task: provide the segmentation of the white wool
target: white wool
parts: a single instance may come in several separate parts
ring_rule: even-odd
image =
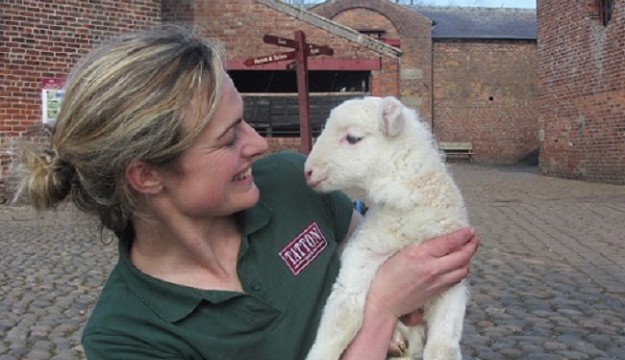
[[[324,310],[316,340],[306,360],[336,360],[354,337],[362,322],[366,294],[377,269],[386,259],[399,250],[468,225],[468,218],[462,197],[449,172],[427,125],[421,121],[415,111],[404,106],[395,98],[366,97],[346,101],[332,110],[324,130],[317,140],[306,162],[305,168],[308,184],[319,191],[356,189],[365,192],[369,209],[363,223],[349,241],[341,257],[341,269]],[[460,340],[468,294],[467,284],[463,281],[426,305],[424,317],[427,325],[407,329],[400,327],[409,344],[408,359],[443,360],[461,359]]]

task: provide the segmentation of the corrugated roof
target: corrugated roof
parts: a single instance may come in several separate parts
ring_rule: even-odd
[[[432,32],[433,39],[503,39],[536,40],[536,9],[488,8],[464,7],[436,7],[406,6],[416,12],[434,21]]]

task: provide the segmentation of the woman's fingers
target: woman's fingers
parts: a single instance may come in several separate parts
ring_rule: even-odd
[[[393,314],[398,317],[404,315],[405,323],[417,323],[421,321],[418,313],[412,312],[425,304],[429,299],[461,281],[469,272],[469,264],[479,245],[479,240],[472,228],[465,228],[455,232],[435,238],[420,245],[413,246],[394,255],[383,264],[378,271],[369,293],[368,301],[376,307]]]
[[[476,236],[469,240],[469,242],[465,243],[463,247],[459,248],[452,252],[438,259],[441,261],[441,270],[445,271],[445,269],[450,270],[456,269],[462,267],[468,267],[472,258],[475,254],[478,248],[479,244],[479,238]]]
[[[465,227],[448,234],[433,239],[422,244],[423,250],[433,257],[442,257],[455,251],[462,247],[475,237],[475,230],[470,227]]]

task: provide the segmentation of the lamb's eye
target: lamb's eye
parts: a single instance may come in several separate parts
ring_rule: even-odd
[[[346,137],[346,141],[350,144],[355,144],[362,140],[362,137],[358,137],[351,135],[347,135]]]

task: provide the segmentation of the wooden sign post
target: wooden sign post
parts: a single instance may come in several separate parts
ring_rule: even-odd
[[[295,60],[295,65],[297,77],[297,82],[300,124],[300,152],[305,154],[309,153],[312,147],[312,140],[311,127],[309,119],[309,101],[307,59],[310,56],[323,55],[333,55],[333,50],[326,46],[321,46],[306,43],[305,35],[301,30],[294,31],[295,40],[269,35],[265,35],[262,40],[266,43],[290,48],[294,49],[292,51],[276,53],[269,55],[250,58],[245,60],[244,64],[248,66],[260,65],[265,64],[289,60]]]

